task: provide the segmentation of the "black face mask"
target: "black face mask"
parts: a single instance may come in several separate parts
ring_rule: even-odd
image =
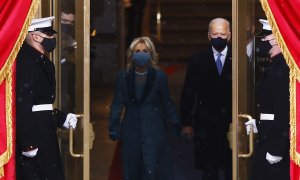
[[[214,48],[218,51],[220,52],[221,50],[222,52],[223,48],[224,50],[227,45],[228,44],[227,39],[224,39],[220,37],[216,38],[211,38],[211,43]]]
[[[51,52],[55,49],[56,45],[56,38],[44,38],[42,42],[41,43],[42,46],[44,47],[45,51],[50,52]]]
[[[272,49],[272,45],[268,42],[270,41],[260,41],[258,44],[258,52],[262,55],[268,56],[269,55],[269,51]]]
[[[70,24],[66,24],[62,23],[61,26],[61,31],[65,33],[65,34],[72,35],[70,36],[74,37],[74,33],[75,35],[74,30],[74,26]]]

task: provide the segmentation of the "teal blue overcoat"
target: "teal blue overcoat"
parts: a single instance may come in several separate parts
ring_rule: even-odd
[[[124,70],[118,73],[115,86],[114,98],[111,107],[109,127],[110,130],[120,129],[121,135],[120,139],[122,146],[122,155],[123,179],[136,180],[172,180],[173,178],[170,149],[168,144],[167,135],[167,125],[168,123],[174,126],[179,125],[179,120],[176,112],[176,108],[170,98],[167,77],[161,70],[150,67],[148,67],[147,77],[141,100],[139,102],[135,97],[135,76],[134,69],[128,70]]]

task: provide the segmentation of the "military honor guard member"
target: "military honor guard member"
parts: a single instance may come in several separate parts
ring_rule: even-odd
[[[57,109],[53,109],[53,104],[55,100],[56,85],[55,78],[55,68],[53,62],[46,56],[56,48],[56,39],[55,37],[56,31],[52,29],[51,22],[55,17],[46,17],[48,18],[33,19],[28,31],[25,41],[22,46],[18,55],[16,64],[16,145],[16,158],[17,180],[64,180],[64,175],[60,155],[56,132],[57,127],[64,128],[76,128],[77,119],[75,114],[63,112]]]
[[[257,93],[257,106],[259,115],[257,121],[253,119],[247,122],[248,130],[250,125],[257,131],[258,129],[258,138],[255,151],[253,164],[252,165],[251,180],[265,180],[269,179],[276,180],[290,180],[289,171],[290,160],[289,153],[289,77],[289,68],[286,63],[280,48],[272,32],[272,30],[267,20],[259,20],[263,25],[263,37],[258,45],[259,53],[264,55],[270,58],[270,62],[261,78]]]

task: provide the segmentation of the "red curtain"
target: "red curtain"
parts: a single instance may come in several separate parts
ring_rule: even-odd
[[[276,39],[279,43],[281,49],[288,65],[290,69],[290,146],[290,154],[291,162],[290,166],[291,178],[293,180],[300,180],[300,82],[299,84],[300,76],[300,69],[299,71],[300,63],[300,13],[299,9],[300,5],[300,0],[260,0],[263,8],[272,28],[272,30],[275,35]]]
[[[33,18],[38,7],[39,0],[0,0],[0,47],[1,51],[0,56],[0,130],[0,180],[12,180],[16,179],[15,170],[15,160],[14,156],[15,152],[15,61],[17,54],[27,33],[27,30],[32,18]]]

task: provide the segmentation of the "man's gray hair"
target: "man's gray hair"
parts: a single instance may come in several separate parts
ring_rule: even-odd
[[[228,31],[229,33],[230,31],[230,25],[229,21],[223,18],[216,18],[212,20],[211,20],[208,27],[208,32],[212,32],[211,31],[212,24],[219,23],[225,23],[227,25]]]

